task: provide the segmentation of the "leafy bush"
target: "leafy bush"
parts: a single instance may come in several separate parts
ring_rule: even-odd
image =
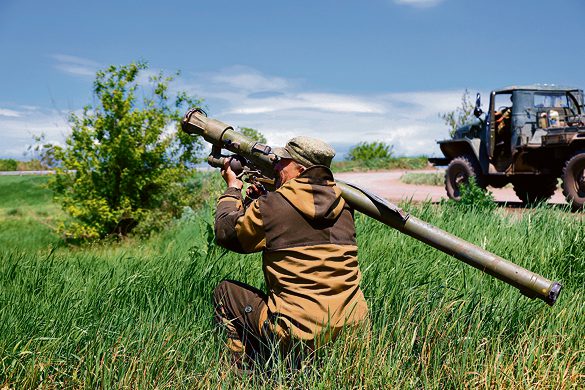
[[[73,218],[72,222],[62,225],[59,230],[68,238],[79,240],[102,238],[110,235],[125,236],[135,229],[143,235],[159,229],[172,218],[180,215],[184,207],[194,202],[194,195],[185,184],[190,175],[190,169],[197,161],[197,156],[201,148],[201,142],[178,130],[179,121],[187,107],[199,105],[201,101],[179,92],[172,101],[168,94],[168,85],[174,79],[160,74],[150,77],[148,86],[142,88],[138,81],[142,78],[140,72],[147,69],[146,63],[139,62],[124,66],[112,66],[97,73],[94,83],[94,95],[98,105],[85,107],[81,115],[71,114],[69,120],[72,130],[64,147],[50,145],[49,149],[53,155],[58,167],[50,184],[63,208]],[[142,101],[138,101],[137,96],[143,96]]]
[[[492,193],[482,188],[477,185],[474,177],[471,177],[467,183],[461,185],[460,189],[461,199],[457,201],[450,200],[450,202],[455,204],[459,207],[468,209],[487,210],[493,210],[496,206],[495,199]]]
[[[16,160],[12,159],[0,159],[0,171],[16,171],[18,166],[18,162]]]
[[[392,145],[387,144],[383,142],[376,141],[374,142],[362,142],[353,147],[349,150],[348,155],[349,160],[356,161],[370,161],[374,160],[389,161],[393,156],[392,149],[393,149]]]

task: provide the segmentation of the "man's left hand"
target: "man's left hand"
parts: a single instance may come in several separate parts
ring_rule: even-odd
[[[241,190],[243,186],[243,182],[237,178],[237,175],[233,171],[230,166],[231,158],[226,158],[224,162],[224,166],[221,170],[221,175],[228,187],[232,187]]]

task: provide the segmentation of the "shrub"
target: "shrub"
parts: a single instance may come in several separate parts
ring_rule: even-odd
[[[474,177],[470,177],[468,183],[461,185],[460,189],[461,199],[458,201],[450,201],[460,207],[470,209],[488,210],[495,209],[496,206],[495,199],[492,193],[482,188],[477,185]]]
[[[55,146],[49,147],[58,167],[50,184],[63,208],[74,219],[59,228],[65,237],[78,240],[102,238],[110,235],[125,236],[135,229],[143,235],[159,229],[172,218],[180,216],[184,206],[193,203],[195,194],[190,192],[186,183],[190,175],[190,169],[197,161],[197,155],[201,148],[201,142],[178,130],[179,122],[186,107],[198,105],[202,102],[179,92],[172,101],[168,94],[168,85],[174,79],[160,74],[150,77],[147,87],[139,86],[140,72],[148,68],[145,63],[139,62],[124,66],[111,66],[105,70],[97,72],[94,84],[95,101],[100,104],[85,107],[81,115],[71,114],[69,120],[72,130],[65,147]],[[142,97],[142,102],[137,99],[137,95]]]
[[[18,163],[16,160],[12,159],[0,159],[0,171],[16,171],[17,169]]]
[[[392,145],[387,144],[383,142],[376,141],[374,142],[362,142],[353,147],[349,150],[348,155],[349,160],[356,161],[371,161],[376,160],[387,161],[391,160],[393,156],[392,149],[393,149]]]

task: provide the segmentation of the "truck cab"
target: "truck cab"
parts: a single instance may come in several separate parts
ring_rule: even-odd
[[[527,203],[549,199],[555,191],[558,178],[563,178],[563,184],[568,161],[576,155],[585,153],[585,120],[582,89],[549,85],[531,85],[527,86],[513,86],[495,90],[490,93],[489,105],[485,114],[481,108],[481,97],[477,95],[475,111],[476,120],[456,130],[452,139],[437,141],[445,157],[430,162],[447,165],[445,183],[448,196],[454,199],[459,199],[459,185],[474,176],[477,185],[499,187],[512,183],[517,194],[521,200]],[[563,187],[567,200],[577,208],[583,208],[578,204],[585,203],[585,181],[572,171],[572,189]],[[583,201],[578,200],[581,191]],[[584,183],[576,186],[575,182]]]

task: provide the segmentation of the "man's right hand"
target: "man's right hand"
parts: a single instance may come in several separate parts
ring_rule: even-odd
[[[232,187],[241,190],[243,186],[243,182],[237,178],[237,175],[233,171],[230,166],[231,158],[225,158],[223,167],[221,170],[221,175],[228,187]]]
[[[266,189],[261,185],[263,184],[251,184],[246,190],[246,196],[250,198],[251,199],[256,199],[263,195],[267,193]]]

